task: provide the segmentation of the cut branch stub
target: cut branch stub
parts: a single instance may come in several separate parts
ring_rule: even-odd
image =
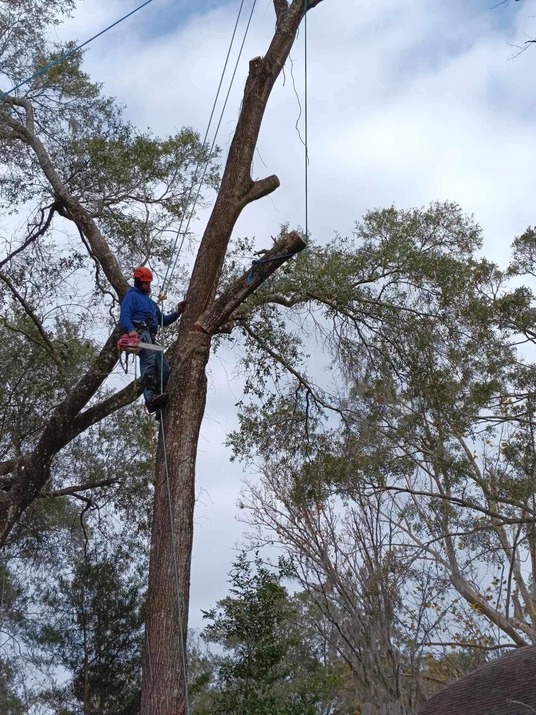
[[[296,254],[302,251],[306,246],[306,242],[298,232],[293,231],[287,234],[259,259],[255,261],[250,269],[238,279],[223,293],[213,303],[198,319],[192,329],[212,335],[227,321],[235,309],[245,301],[248,296],[252,293],[273,273],[284,263]]]

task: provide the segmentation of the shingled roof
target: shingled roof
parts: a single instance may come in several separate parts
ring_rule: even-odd
[[[420,711],[420,715],[526,715],[536,712],[536,646],[528,646],[516,649],[478,668],[466,676],[448,686],[442,691],[428,700]]]

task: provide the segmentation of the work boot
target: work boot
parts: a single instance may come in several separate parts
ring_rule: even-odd
[[[152,414],[158,410],[161,410],[167,404],[168,398],[168,393],[163,393],[159,395],[155,395],[146,406],[148,412]]]

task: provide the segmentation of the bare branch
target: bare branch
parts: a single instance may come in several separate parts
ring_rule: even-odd
[[[118,483],[118,480],[114,479],[108,479],[95,482],[90,482],[80,485],[76,485],[47,493],[42,493],[39,495],[41,498],[56,497],[71,495],[75,495],[80,492],[112,485]]]
[[[0,268],[14,258],[18,254],[23,251],[38,238],[44,235],[50,226],[53,217],[56,210],[56,203],[40,209],[41,217],[38,228],[25,240],[23,244],[13,251],[5,258],[0,261]],[[47,209],[48,213],[45,220],[44,214]]]
[[[19,302],[36,327],[40,335],[48,349],[54,362],[55,363],[62,378],[65,379],[64,365],[54,346],[48,337],[40,321],[37,317],[27,301],[24,298],[17,290],[10,279],[0,270],[0,280],[2,280]]]

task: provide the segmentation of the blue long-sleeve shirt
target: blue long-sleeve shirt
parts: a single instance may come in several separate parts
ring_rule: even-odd
[[[152,334],[156,334],[160,325],[168,326],[178,319],[180,313],[174,312],[163,316],[156,302],[148,295],[133,285],[128,290],[121,304],[120,319],[120,323],[125,332],[130,332],[137,329],[133,322],[145,322],[149,327]]]

